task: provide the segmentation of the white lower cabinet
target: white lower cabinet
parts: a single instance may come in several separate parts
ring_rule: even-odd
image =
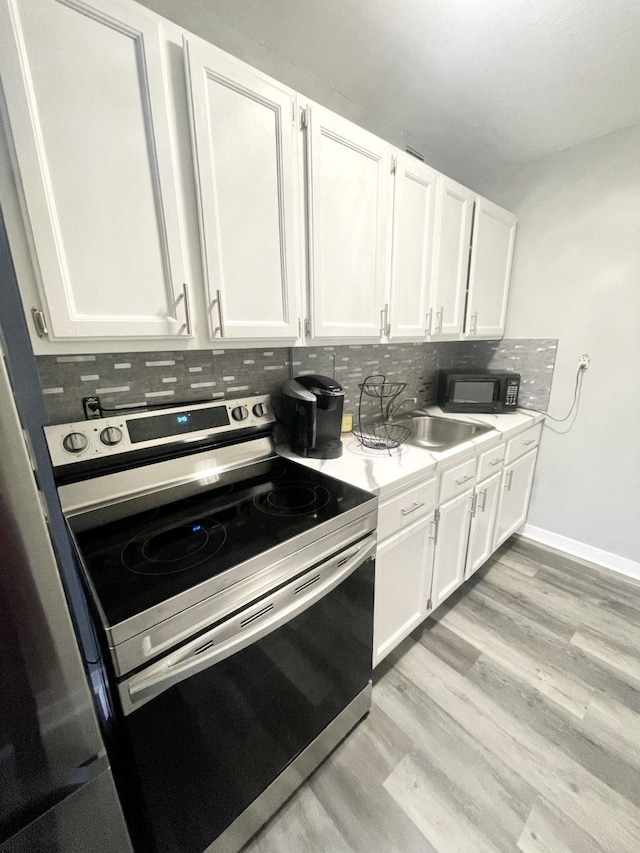
[[[376,559],[374,620],[374,646],[373,663],[374,667],[418,625],[427,616],[427,603],[431,581],[433,557],[434,512],[381,543],[378,547]]]
[[[500,492],[493,546],[494,550],[522,525],[526,519],[533,482],[534,471],[537,454],[536,448],[505,467]]]
[[[465,579],[469,579],[491,555],[493,551],[493,540],[500,488],[501,474],[500,471],[477,485],[474,492],[474,502],[465,573]]]
[[[440,506],[437,527],[437,542],[435,552],[432,593],[431,598],[434,609],[440,605],[464,580],[474,490],[469,490]]]

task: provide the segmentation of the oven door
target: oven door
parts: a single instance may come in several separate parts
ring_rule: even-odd
[[[311,744],[369,687],[372,662],[373,596],[375,543],[369,537],[303,574],[197,637],[164,659],[127,679],[120,686],[124,719],[148,822],[149,849],[163,853],[202,853],[225,831],[224,849],[237,849],[229,840],[245,841],[325,755],[318,755],[303,773],[295,764]],[[256,810],[255,802],[287,768],[290,778],[279,801]],[[252,803],[254,813],[246,826],[238,828]],[[368,709],[366,705],[349,724],[350,729]],[[327,752],[347,733],[348,727],[329,746]]]

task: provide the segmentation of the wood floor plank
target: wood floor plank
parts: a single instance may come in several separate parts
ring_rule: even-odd
[[[308,783],[341,834],[356,853],[436,853],[425,837],[385,789],[368,778],[363,769],[352,761],[342,762],[340,748],[325,763],[319,772],[313,775]]]
[[[474,618],[490,628],[493,633],[516,652],[521,649],[540,666],[541,672],[555,672],[559,669],[578,689],[581,684],[584,697],[590,692],[595,696],[601,693],[610,696],[633,710],[640,711],[640,690],[620,672],[571,643],[561,643],[542,626],[520,619],[518,613],[501,613],[489,598],[482,599],[484,586],[477,586],[477,594],[472,588],[455,609],[457,619],[469,618],[469,614],[474,612]],[[451,628],[451,623],[446,621],[447,608],[437,611],[433,618],[442,619]],[[472,631],[467,631],[465,638],[471,642],[475,642]],[[580,711],[577,716],[584,716],[584,711]],[[484,609],[479,607],[479,602],[483,605]]]
[[[463,823],[471,823],[477,832],[482,832],[498,850],[509,853],[513,850],[537,792],[518,772],[507,766],[470,735],[423,692],[395,668],[375,688],[376,703],[385,709],[412,739],[416,746],[412,754],[414,761],[420,764],[422,774],[428,777],[429,786],[445,791],[450,802],[445,814],[458,810]],[[422,829],[434,844],[439,831],[433,836],[420,824]]]
[[[616,643],[599,632],[587,627],[583,627],[576,632],[571,639],[571,644],[581,649],[591,657],[604,663],[617,673],[621,678],[629,684],[640,689],[640,659],[637,648],[632,648],[630,644]]]
[[[455,850],[461,853],[499,853],[499,848],[493,845],[487,836],[469,820],[460,805],[456,789],[446,784],[439,774],[433,774],[422,756],[418,754],[405,757],[385,782],[385,787],[437,851],[448,851]]]
[[[557,747],[539,735],[524,722],[513,717],[493,702],[467,679],[454,672],[420,644],[413,644],[398,661],[397,668],[430,696],[466,730],[484,743],[507,765],[526,773],[531,785],[607,849],[622,853],[636,853],[640,846],[640,809],[604,784]],[[610,819],[615,813],[615,823]]]
[[[244,853],[281,853],[299,851],[307,853],[352,853],[352,849],[343,837],[309,786],[303,785],[258,835],[243,848]]]
[[[413,632],[412,636],[428,648],[442,660],[460,674],[464,674],[470,669],[481,654],[480,650],[457,635],[441,623],[428,619]]]
[[[566,711],[505,669],[484,654],[467,674],[468,679],[482,690],[485,695],[517,719],[523,720],[540,735],[563,751],[592,774],[640,808],[640,772],[630,753],[631,744],[621,735],[617,722],[620,718],[619,713],[615,718],[613,709],[600,713],[597,703],[606,701],[598,698],[591,703],[583,721]],[[635,717],[632,712],[615,702],[615,707]]]
[[[592,689],[568,675],[565,669],[540,658],[538,652],[541,631],[526,634],[515,620],[507,618],[501,619],[495,608],[490,610],[490,602],[473,598],[474,592],[470,591],[464,601],[448,612],[435,614],[434,618],[468,642],[472,643],[513,673],[515,677],[522,677],[536,689],[581,719],[595,694]]]
[[[526,853],[614,853],[604,849],[591,837],[543,798],[539,798],[536,802],[518,841],[518,849]]]
[[[597,743],[620,765],[629,765],[636,770],[635,779],[640,789],[640,714],[607,697],[599,696],[590,703],[582,723],[582,729]]]
[[[629,640],[640,645],[640,619],[623,618],[618,609],[613,609],[609,603],[603,600],[596,602],[578,594],[578,590],[570,591],[548,582],[543,573],[534,580],[517,578],[504,572],[501,564],[496,564],[496,569],[487,573],[484,577],[483,589],[489,588],[499,590],[517,609],[528,608],[533,618],[539,610],[543,612],[549,620],[557,620],[558,624],[577,630],[580,626],[585,625],[604,632],[620,641]]]

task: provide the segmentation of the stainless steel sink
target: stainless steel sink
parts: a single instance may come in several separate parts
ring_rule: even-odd
[[[422,412],[413,412],[394,422],[407,427],[411,432],[411,437],[407,439],[408,443],[436,451],[442,451],[479,436],[491,430],[493,428],[477,423],[472,423],[428,415]]]

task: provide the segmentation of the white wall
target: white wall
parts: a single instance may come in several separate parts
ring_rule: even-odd
[[[506,337],[558,337],[559,346],[549,411],[562,417],[570,407],[579,353],[591,355],[591,368],[583,375],[580,403],[576,416],[563,424],[548,423],[544,430],[528,524],[640,564],[640,126],[635,126],[534,161],[526,166],[480,182],[479,191],[518,214],[518,227]]]

